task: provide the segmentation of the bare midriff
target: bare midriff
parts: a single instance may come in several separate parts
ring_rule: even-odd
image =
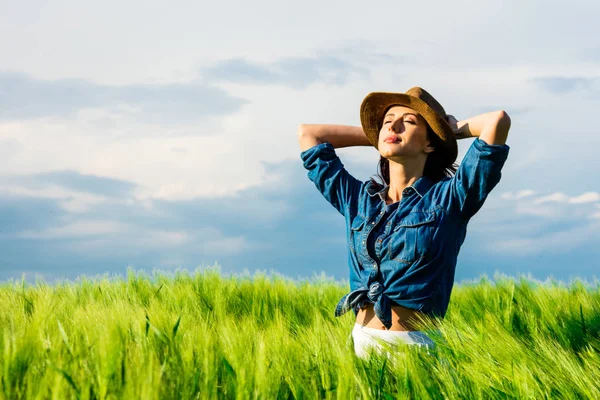
[[[424,319],[424,315],[420,312],[416,310],[397,305],[392,305],[392,325],[389,330],[394,331],[414,331],[421,330],[415,325],[420,321],[419,316]],[[387,329],[375,313],[373,303],[368,303],[364,307],[359,310],[356,319],[356,323],[366,327],[384,330]]]

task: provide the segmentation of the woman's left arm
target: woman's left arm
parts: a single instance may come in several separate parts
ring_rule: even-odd
[[[456,139],[461,139],[475,137],[479,137],[479,139],[490,145],[498,145],[505,144],[511,124],[511,119],[505,111],[499,110],[478,115],[458,122],[452,115],[448,115],[448,121],[455,133]]]
[[[474,137],[475,141],[470,146],[455,174],[447,183],[448,187],[440,199],[441,203],[446,205],[449,212],[458,214],[465,222],[478,212],[490,192],[497,184],[501,177],[501,170],[508,156],[509,146],[505,144],[510,126],[510,118],[503,110],[483,114],[460,121],[449,115],[447,119],[453,130],[457,139]]]

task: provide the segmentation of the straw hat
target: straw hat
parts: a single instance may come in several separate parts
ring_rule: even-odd
[[[398,93],[376,92],[369,93],[362,102],[360,110],[360,116],[362,127],[368,139],[374,147],[378,149],[378,138],[385,113],[391,106],[399,105],[408,107],[419,113],[426,121],[436,135],[440,138],[448,166],[456,160],[458,152],[457,141],[454,132],[446,119],[447,115],[444,109],[438,101],[426,91],[419,87],[413,87],[405,93]]]

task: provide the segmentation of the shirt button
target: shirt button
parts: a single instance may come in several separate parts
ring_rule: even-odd
[[[372,225],[376,224],[374,223],[376,222],[372,222]]]
[[[362,241],[362,244],[365,244],[365,241]]]

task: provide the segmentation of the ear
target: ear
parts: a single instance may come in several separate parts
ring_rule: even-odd
[[[431,146],[431,142],[428,142],[428,145],[425,147],[424,152],[427,154],[431,153],[435,151],[435,147]]]

